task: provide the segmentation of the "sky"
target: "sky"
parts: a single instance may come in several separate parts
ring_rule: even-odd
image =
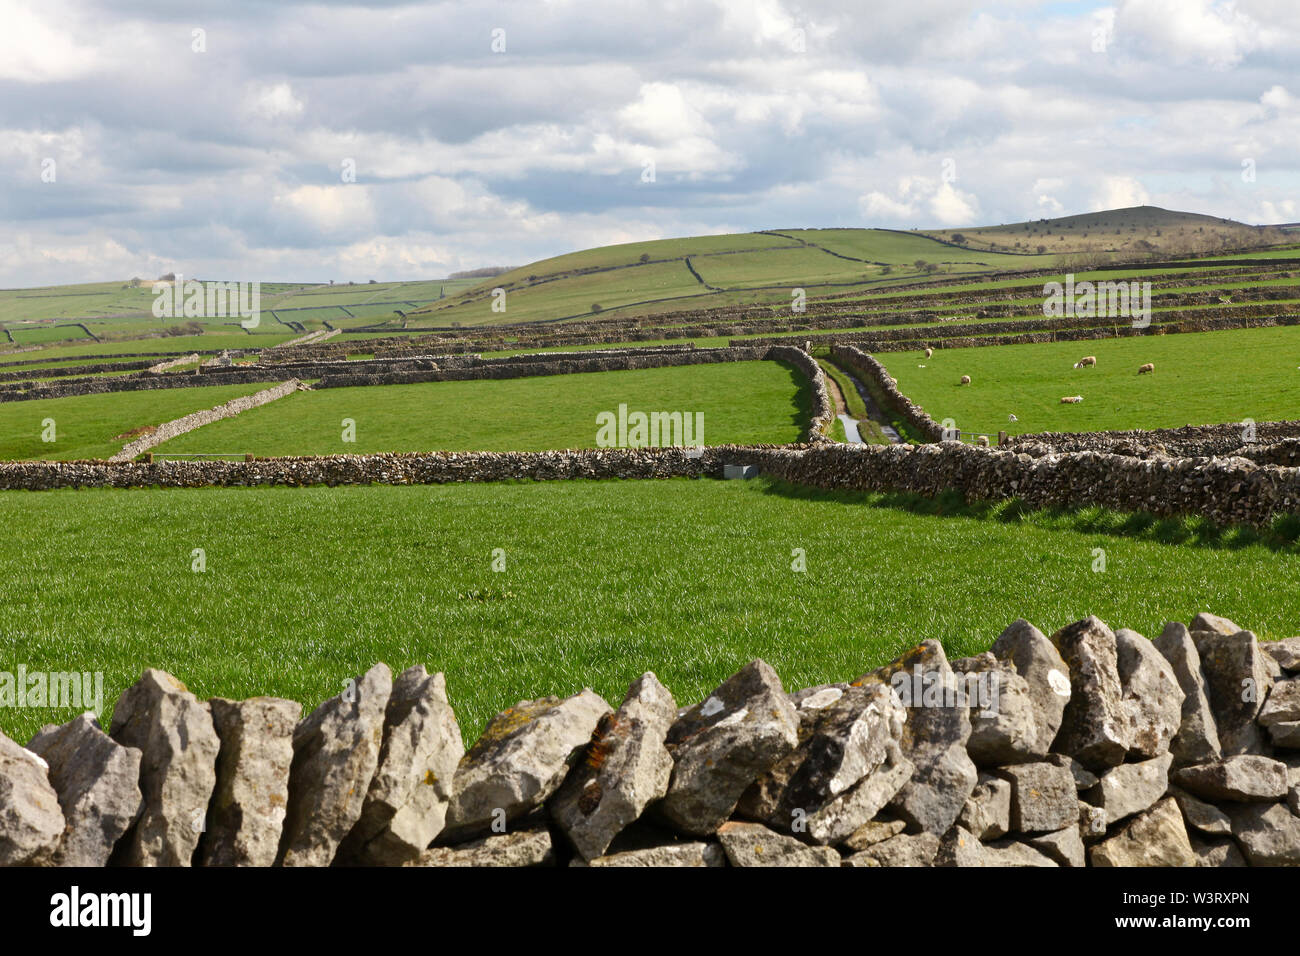
[[[825,0],[527,0],[426,3],[134,0],[0,0],[0,274],[3,288],[152,276],[173,271],[200,278],[318,282],[435,278],[481,266],[513,265],[592,246],[669,237],[795,227],[943,227],[993,224],[1147,203],[1261,224],[1300,221],[1300,4],[1293,0],[1124,0],[1118,3]]]

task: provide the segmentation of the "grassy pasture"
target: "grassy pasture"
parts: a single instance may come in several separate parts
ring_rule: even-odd
[[[797,441],[810,407],[809,388],[800,374],[780,363],[758,361],[514,379],[335,388],[299,393],[183,435],[158,447],[160,453],[243,452],[266,456],[447,450],[527,451],[597,447],[597,415],[626,403],[629,410],[703,412],[705,444]],[[342,420],[355,421],[356,443],[342,442]]]
[[[378,659],[397,669],[420,662],[445,672],[464,736],[475,739],[491,714],[522,699],[591,687],[615,703],[638,674],[653,669],[684,705],[699,701],[721,680],[756,656],[772,663],[789,689],[855,677],[924,638],[938,638],[952,657],[984,651],[1005,625],[1022,615],[1047,632],[1091,613],[1151,636],[1167,621],[1214,609],[1271,640],[1300,632],[1300,553],[1253,544],[1181,544],[1091,530],[1086,514],[1057,526],[1049,515],[944,516],[907,511],[883,497],[794,490],[760,481],[571,482],[447,486],[23,492],[0,492],[7,532],[0,544],[0,669],[103,671],[109,704],[149,665],[169,669],[202,698],[275,694],[313,706]],[[0,730],[23,742],[43,724],[75,717],[72,711],[2,709]],[[792,548],[806,549],[807,572],[792,571]],[[1107,572],[1091,571],[1095,547],[1107,549]],[[206,551],[206,572],[190,570],[195,547]],[[506,571],[490,570],[495,548],[506,551]]]
[[[252,384],[124,392],[0,403],[0,459],[45,459],[68,460],[108,457],[120,450],[127,440],[114,437],[136,428],[158,424],[267,388],[270,384]],[[54,419],[56,441],[49,443],[42,440],[45,419]]]
[[[1008,433],[1176,427],[1184,425],[1300,418],[1296,397],[1300,384],[1300,327],[1279,327],[1103,340],[936,350],[929,360],[918,351],[880,353],[876,357],[885,364],[901,390],[937,420],[951,417],[963,430]],[[1097,356],[1097,367],[1074,370],[1073,364],[1087,354]],[[1081,404],[1062,405],[1061,396],[1083,395]],[[1151,361],[1156,367],[1152,374],[1137,376],[1138,367]],[[959,386],[961,375],[971,375],[972,385]]]

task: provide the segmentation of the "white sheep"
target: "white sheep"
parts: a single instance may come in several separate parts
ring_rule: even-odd
[[[964,386],[971,384],[971,377],[968,375],[963,375],[960,380],[960,384]]]
[[[1139,375],[1147,373],[1150,373],[1154,371],[1154,363],[1147,363],[1143,365],[1137,370]]]
[[[1069,396],[1060,398],[1060,403],[1065,404],[1075,404],[1083,402],[1083,397],[1078,395],[1074,396]]]
[[[927,359],[931,358],[933,354],[933,349],[928,347],[924,350],[924,354]]]
[[[1009,414],[1008,421],[1011,422],[1018,422],[1017,416],[1013,413]]]
[[[1095,356],[1086,356],[1078,361],[1074,366],[1075,369],[1096,365],[1097,361]]]
[[[989,441],[988,436],[984,435],[977,436],[976,444],[978,447],[982,447],[986,448],[989,447]]]

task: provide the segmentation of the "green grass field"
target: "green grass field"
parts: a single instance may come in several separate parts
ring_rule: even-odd
[[[999,429],[1011,433],[1176,427],[1193,424],[1281,420],[1300,418],[1300,327],[1278,327],[1120,339],[936,350],[929,360],[920,352],[882,352],[878,356],[898,383],[899,389],[937,420],[951,417],[962,430],[996,434]],[[1097,367],[1074,369],[1072,364],[1087,355],[1097,356]],[[1060,397],[1082,395],[1083,403],[1063,406]],[[1148,362],[1155,363],[1154,373],[1139,376],[1136,369]],[[961,375],[971,375],[971,386],[958,386]]]
[[[323,389],[300,393],[183,435],[156,448],[158,453],[241,452],[267,456],[439,450],[529,451],[597,447],[597,415],[626,403],[629,410],[704,413],[704,444],[797,441],[812,403],[805,378],[778,362],[743,362],[528,378]],[[354,420],[356,443],[342,442],[342,420]]]
[[[0,403],[0,459],[45,459],[68,460],[108,457],[120,450],[128,441],[114,437],[142,426],[159,424],[270,387],[269,383],[135,391]],[[46,419],[53,419],[55,442],[42,441]]]
[[[445,486],[22,492],[0,492],[6,527],[0,554],[5,599],[0,606],[0,669],[103,671],[109,703],[148,666],[166,668],[202,697],[274,694],[302,701],[308,710],[378,659],[398,669],[418,662],[443,671],[465,736],[473,740],[491,714],[522,699],[591,687],[615,703],[635,676],[653,669],[683,704],[695,702],[747,661],[760,656],[775,667],[789,689],[856,677],[924,638],[938,638],[953,657],[983,651],[1006,624],[1022,615],[1047,632],[1092,613],[1151,636],[1166,619],[1186,620],[1210,608],[1273,640],[1300,632],[1300,556],[1292,546],[1179,544],[1088,529],[1084,518],[943,516],[906,511],[877,496],[790,489],[760,481],[569,482]],[[74,713],[3,709],[0,730],[23,742],[44,723],[68,720]],[[1107,571],[1091,571],[1098,546],[1107,552]],[[806,572],[791,570],[796,547],[806,552]],[[505,572],[491,570],[494,548],[505,551]],[[205,551],[206,571],[191,571],[198,548]]]

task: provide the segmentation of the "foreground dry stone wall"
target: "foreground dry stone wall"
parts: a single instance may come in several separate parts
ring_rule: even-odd
[[[1087,617],[1047,638],[1027,621],[1014,621],[981,656],[949,661],[938,641],[926,640],[891,663],[849,681],[788,692],[768,664],[753,660],[694,706],[682,708],[652,672],[637,678],[616,708],[587,688],[572,696],[523,701],[495,716],[467,753],[442,675],[416,666],[395,676],[380,662],[303,719],[298,702],[268,697],[201,700],[165,671],[149,670],[119,698],[107,734],[90,714],[42,729],[24,748],[0,734],[0,865],[253,866],[403,865],[410,866],[1300,866],[1300,637],[1266,645],[1227,619],[1200,613],[1188,625],[1169,623],[1155,640]]]

